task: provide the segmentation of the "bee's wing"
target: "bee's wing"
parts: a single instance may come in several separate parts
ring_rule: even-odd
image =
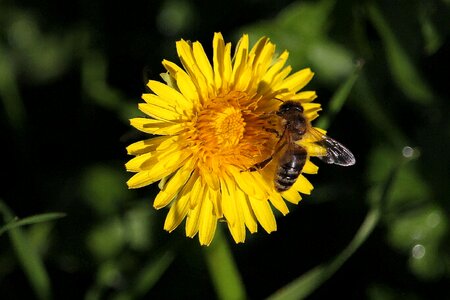
[[[342,166],[349,166],[354,165],[356,161],[354,156],[351,151],[341,144],[335,140],[326,136],[325,135],[324,139],[318,142],[317,143],[326,148],[326,156],[319,156],[320,159],[329,164],[334,164]]]
[[[325,148],[327,153],[323,156],[318,156],[321,160],[329,164],[334,164],[342,166],[349,166],[354,165],[356,161],[354,156],[350,150],[337,141],[321,133],[313,128],[311,133],[315,136],[320,137],[315,143]]]

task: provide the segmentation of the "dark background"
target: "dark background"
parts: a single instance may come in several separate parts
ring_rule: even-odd
[[[147,79],[159,79],[163,57],[176,62],[175,41],[181,38],[201,41],[207,53],[211,53],[213,33],[219,31],[234,45],[242,33],[249,33],[253,44],[262,35],[269,36],[279,51],[290,50],[289,62],[295,70],[310,66],[316,74],[307,88],[316,90],[326,115],[330,98],[353,73],[357,61],[364,61],[364,65],[344,107],[332,120],[328,133],[350,148],[357,158],[357,164],[349,169],[319,164],[319,175],[307,176],[316,189],[297,206],[290,205],[291,214],[277,219],[278,231],[269,235],[261,229],[254,235],[248,234],[246,244],[235,245],[230,236],[226,234],[249,298],[258,299],[266,297],[315,266],[334,258],[352,239],[393,166],[402,160],[402,149],[409,145],[415,149],[414,159],[400,169],[384,201],[381,219],[371,236],[333,277],[312,294],[311,299],[343,297],[350,299],[449,299],[450,252],[449,227],[449,162],[450,136],[448,75],[450,46],[450,1],[326,1],[198,1],[165,0],[144,2],[76,1],[1,1],[0,8],[0,121],[3,159],[0,198],[18,218],[50,212],[64,212],[65,218],[22,227],[28,250],[39,254],[47,274],[54,299],[130,299],[137,298],[180,299],[216,298],[216,294],[198,240],[184,237],[184,223],[171,235],[162,230],[166,210],[154,211],[151,202],[158,190],[156,184],[139,190],[127,190],[125,182],[132,175],[125,172],[124,164],[129,158],[124,147],[144,136],[129,126],[127,119],[142,115],[137,109]],[[29,280],[30,271],[24,268],[13,239],[4,234],[0,238],[0,299],[36,298]],[[144,281],[140,275],[153,268],[159,270],[152,280]],[[11,220],[4,212],[0,226]],[[416,249],[426,250],[418,255]]]

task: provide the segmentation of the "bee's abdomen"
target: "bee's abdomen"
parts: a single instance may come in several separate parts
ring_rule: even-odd
[[[283,154],[280,159],[276,175],[275,176],[275,187],[278,192],[282,192],[288,190],[294,184],[301,172],[305,164],[307,156],[306,150],[298,145],[294,144],[294,146]]]

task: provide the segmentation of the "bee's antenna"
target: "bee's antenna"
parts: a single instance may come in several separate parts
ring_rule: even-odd
[[[286,102],[281,99],[275,97],[275,98],[272,99],[277,100],[283,103]]]

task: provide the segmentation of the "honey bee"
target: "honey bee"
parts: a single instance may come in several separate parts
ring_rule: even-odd
[[[303,114],[304,110],[300,103],[293,101],[284,101],[275,114],[281,118],[281,123],[283,131],[278,142],[274,153],[279,152],[279,159],[277,163],[276,172],[274,179],[275,188],[279,193],[288,190],[295,182],[302,171],[307,159],[308,154],[306,149],[296,143],[302,139],[306,134],[310,134],[317,139],[316,144],[322,147],[326,150],[325,154],[318,158],[329,164],[334,164],[342,166],[350,166],[355,164],[355,157],[347,148],[337,141],[325,135],[313,128]],[[273,156],[255,165],[256,168],[262,168],[272,160]]]

